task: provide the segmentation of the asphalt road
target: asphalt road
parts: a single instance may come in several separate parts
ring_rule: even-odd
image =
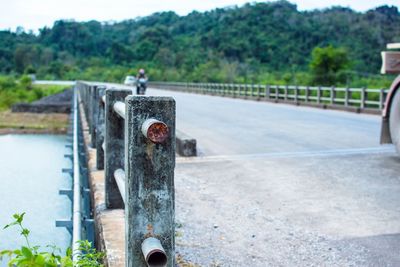
[[[375,115],[362,115],[345,112],[270,103],[218,97],[165,91],[155,90],[149,90],[149,94],[164,95],[170,95],[175,98],[177,105],[177,128],[198,140],[198,145],[202,155],[227,155],[290,152],[301,152],[349,149],[379,148],[380,117]]]
[[[149,94],[173,96],[177,103],[177,128],[197,139],[201,153],[200,157],[188,159],[178,158],[175,172],[177,237],[177,250],[185,259],[203,266],[400,266],[400,161],[392,146],[379,146],[380,117],[376,116],[252,101],[155,90],[149,90]]]

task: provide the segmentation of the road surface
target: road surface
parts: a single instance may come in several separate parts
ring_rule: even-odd
[[[176,195],[177,251],[186,259],[202,266],[400,266],[400,161],[392,146],[379,146],[380,116],[354,114],[345,112],[192,94],[155,90],[149,90],[150,95],[172,95],[177,103],[177,128],[198,140],[201,157],[189,159],[178,158],[175,177]]]
[[[380,119],[377,115],[362,115],[340,111],[324,110],[312,108],[228,98],[182,93],[154,90],[149,90],[149,94],[172,95],[177,103],[177,128],[182,131],[198,139],[199,147],[202,155],[228,155],[285,152],[301,152],[350,149],[380,148],[379,143]]]

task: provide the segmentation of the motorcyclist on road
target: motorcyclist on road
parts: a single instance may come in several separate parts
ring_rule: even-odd
[[[147,87],[147,82],[148,78],[145,73],[145,71],[144,69],[140,69],[139,72],[136,77],[137,84],[137,88],[136,93],[139,94],[140,94],[140,88],[142,85],[143,89],[143,94]],[[139,82],[144,79],[145,82]]]

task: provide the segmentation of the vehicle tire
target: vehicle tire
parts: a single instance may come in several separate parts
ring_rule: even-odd
[[[400,89],[397,89],[395,95],[391,102],[389,118],[389,126],[392,143],[395,145],[397,153],[400,154]]]

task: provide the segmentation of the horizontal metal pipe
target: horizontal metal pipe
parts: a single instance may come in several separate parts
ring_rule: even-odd
[[[167,138],[169,134],[169,130],[167,125],[165,123],[155,119],[151,118],[143,122],[141,129],[143,135],[154,143],[163,143]]]
[[[116,169],[114,173],[114,177],[115,179],[119,190],[122,198],[125,204],[125,171],[121,169]]]
[[[121,102],[122,101],[118,101],[114,103],[113,107],[114,111],[118,114],[124,119],[125,119],[125,103]]]
[[[74,90],[74,98],[73,117],[74,115],[73,124],[73,212],[72,216],[73,224],[72,243],[73,261],[76,262],[82,252],[80,250],[78,241],[82,239],[81,236],[82,227],[81,222],[82,217],[81,196],[80,170],[79,154],[78,139],[78,126],[79,128],[78,119],[78,104],[77,87]]]
[[[153,237],[150,237],[145,239],[142,243],[142,252],[145,260],[148,267],[163,267],[167,265],[168,259],[164,249],[161,244],[161,243],[158,239]]]

